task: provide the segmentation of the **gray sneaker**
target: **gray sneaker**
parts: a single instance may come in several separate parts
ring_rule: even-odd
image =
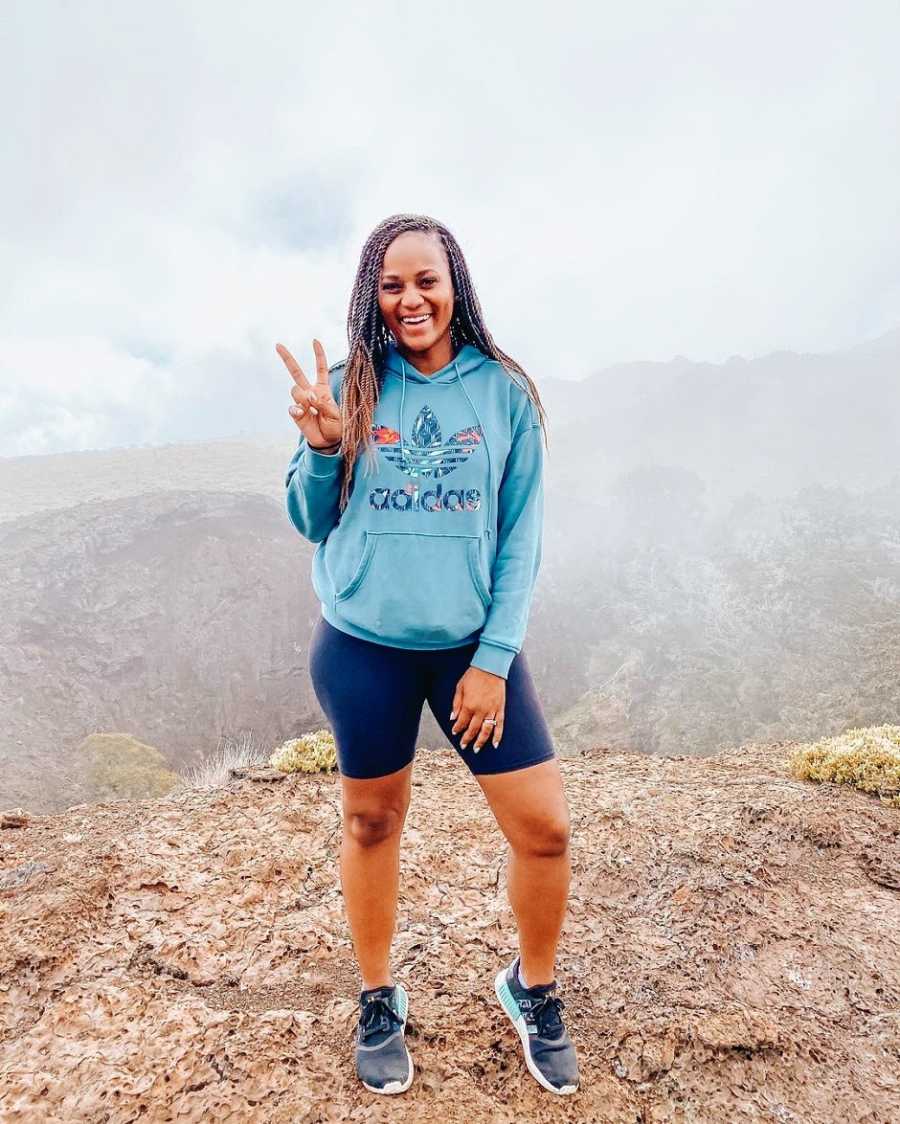
[[[412,1060],[405,1043],[404,1037],[408,1010],[408,996],[402,985],[397,984],[361,992],[359,1003],[360,1013],[357,1031],[356,1058],[357,1073],[364,1086],[373,1093],[384,1094],[402,1093],[410,1087],[414,1071]]]
[[[561,1011],[565,1004],[555,993],[557,982],[527,989],[521,986],[518,976],[519,956],[509,966],[498,973],[495,979],[495,990],[502,1007],[511,1020],[521,1040],[528,1070],[543,1087],[556,1094],[572,1094],[578,1090],[579,1076],[575,1050],[562,1020]]]

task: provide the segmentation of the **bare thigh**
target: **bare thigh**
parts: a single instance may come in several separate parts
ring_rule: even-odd
[[[570,827],[568,804],[564,793],[558,758],[554,758],[539,764],[505,773],[483,774],[476,776],[501,830],[512,847],[518,851],[553,854],[566,848]]]

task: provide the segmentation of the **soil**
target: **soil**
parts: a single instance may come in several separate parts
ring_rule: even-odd
[[[527,1074],[517,1036],[493,996],[493,975],[516,954],[516,928],[506,897],[506,846],[476,783],[450,749],[419,754],[401,861],[401,897],[392,969],[410,993],[409,1045],[418,1072],[407,1094],[381,1098],[367,1092],[354,1077],[353,1046],[359,984],[339,882],[340,788],[337,776],[247,774],[214,791],[189,791],[154,800],[76,806],[54,816],[7,816],[0,837],[0,1113],[3,1122],[356,1122],[591,1121],[615,1124],[718,1124],[757,1121],[887,1124],[900,1120],[900,813],[851,788],[795,780],[785,766],[790,743],[742,746],[711,757],[656,757],[600,749],[560,762],[572,818],[572,888],[557,968],[567,1024],[578,1049],[583,1085],[574,1097],[554,1098]]]

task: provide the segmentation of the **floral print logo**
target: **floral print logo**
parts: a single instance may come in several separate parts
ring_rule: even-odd
[[[383,425],[372,425],[372,439],[384,457],[401,472],[413,477],[440,478],[454,471],[463,464],[480,444],[483,436],[482,427],[478,425],[459,430],[444,443],[437,416],[427,403],[422,408],[413,423],[409,442],[404,442],[402,450],[400,444],[401,435],[399,431]]]

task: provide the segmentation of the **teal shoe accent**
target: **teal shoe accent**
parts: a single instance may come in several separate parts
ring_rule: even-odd
[[[556,983],[534,988],[522,988],[518,978],[519,957],[499,972],[495,978],[495,992],[504,1011],[510,1019],[521,1041],[527,1068],[534,1078],[548,1091],[561,1095],[570,1095],[577,1091],[580,1081],[575,1050],[562,1019],[561,1011],[565,1004],[555,993]]]
[[[373,1093],[390,1095],[404,1092],[410,1087],[414,1074],[414,1066],[405,1042],[405,1032],[408,1010],[408,995],[401,984],[390,987],[383,987],[361,992],[360,998],[360,1015],[357,1029],[356,1058],[357,1074],[366,1089]]]

